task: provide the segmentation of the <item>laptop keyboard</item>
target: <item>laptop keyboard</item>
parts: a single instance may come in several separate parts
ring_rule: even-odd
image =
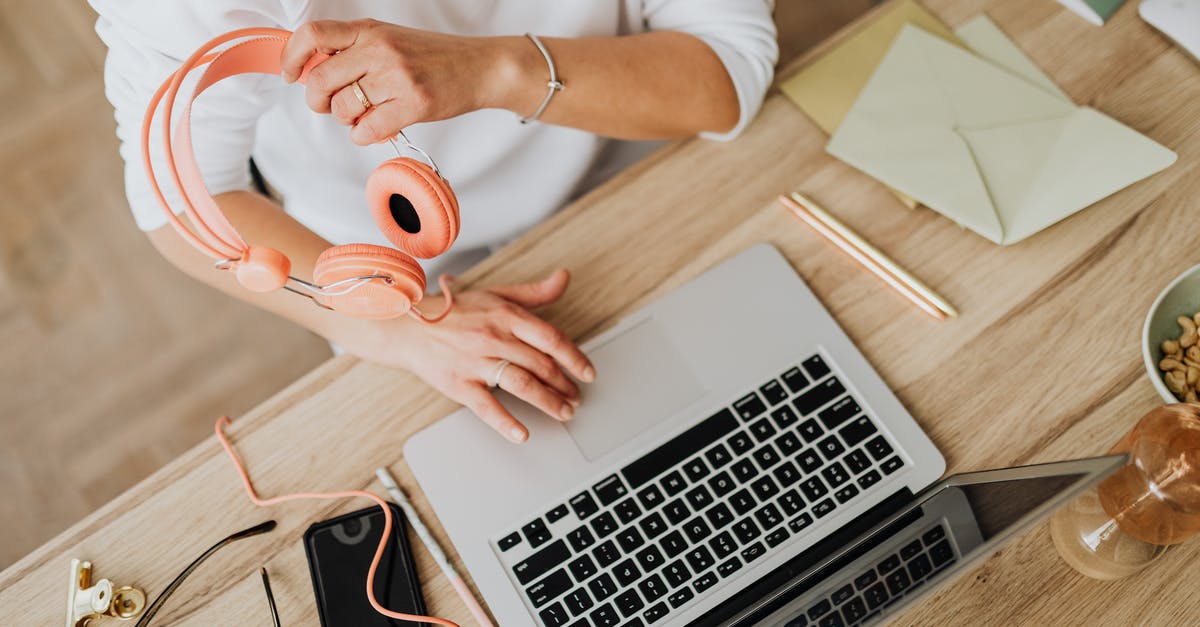
[[[805,612],[789,620],[784,627],[851,627],[869,623],[885,608],[900,600],[907,593],[915,592],[921,584],[956,562],[955,552],[948,539],[946,527],[941,523],[937,523],[898,551],[879,559],[872,568],[866,569],[853,579],[809,606]]]
[[[635,627],[658,623],[769,552],[783,547],[790,539],[906,465],[872,418],[867,416],[820,355],[812,356],[614,473],[494,541],[498,553],[542,624],[548,627]]]

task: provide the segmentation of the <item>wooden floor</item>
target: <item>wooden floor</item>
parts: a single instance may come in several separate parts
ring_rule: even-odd
[[[0,417],[0,569],[8,565],[199,441],[209,432],[215,415],[243,413],[330,355],[324,340],[187,279],[161,260],[135,226],[126,205],[111,109],[104,97],[101,73],[105,49],[93,32],[95,14],[80,0],[0,0],[0,173]],[[784,60],[789,59],[868,8],[868,0],[780,0],[778,11]]]

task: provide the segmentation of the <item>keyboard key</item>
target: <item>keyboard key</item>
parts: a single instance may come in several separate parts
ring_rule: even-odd
[[[880,575],[886,576],[886,574],[900,567],[902,563],[898,555],[893,554],[879,562],[878,571]]]
[[[697,593],[701,593],[701,594],[709,589],[719,581],[717,575],[714,573],[706,573],[696,579],[693,583],[693,587]]]
[[[948,562],[954,558],[954,552],[948,540],[944,540],[934,545],[930,550],[930,554],[934,567],[939,567]]]
[[[608,512],[603,512],[591,521],[591,526],[599,538],[604,538],[617,530],[619,526],[612,514]]]
[[[813,523],[813,519],[810,514],[805,513],[789,522],[788,526],[792,532],[797,533]]]
[[[593,486],[593,489],[600,501],[604,505],[609,505],[615,502],[627,494],[627,489],[624,483],[618,475],[612,475]]]
[[[850,476],[845,469],[840,463],[835,461],[822,470],[821,473],[826,480],[829,486],[835,488],[849,480]]]
[[[684,502],[682,498],[670,502],[664,507],[663,512],[671,524],[678,524],[689,517],[691,513]]]
[[[736,513],[740,515],[746,514],[758,504],[751,495],[749,491],[743,488],[730,496],[729,501]]]
[[[639,617],[635,617],[629,621],[623,624],[621,627],[645,627],[645,623]]]
[[[614,509],[618,519],[623,524],[628,524],[640,516],[642,512],[632,497],[617,504]]]
[[[877,576],[874,570],[869,570],[855,578],[854,583],[857,590],[861,591],[863,590],[877,580]]]
[[[772,406],[779,404],[788,398],[789,394],[780,383],[778,380],[772,379],[760,386],[759,391],[762,396]]]
[[[922,552],[922,545],[920,540],[914,540],[901,548],[899,553],[901,558],[906,561],[914,557]]]
[[[642,615],[643,619],[645,619],[647,623],[652,624],[666,616],[670,611],[665,602],[660,602],[651,606]]]
[[[799,416],[795,413],[791,407],[787,405],[783,405],[771,412],[771,416],[774,421],[776,426],[781,430],[787,430],[799,420]]]
[[[617,534],[616,539],[622,550],[626,553],[633,551],[645,544],[645,539],[636,527],[626,527]]]
[[[663,502],[664,498],[663,494],[657,485],[651,484],[639,491],[637,496],[643,507],[647,510],[652,510]]]
[[[633,559],[627,559],[617,564],[613,569],[612,573],[620,587],[627,587],[631,585],[641,576],[641,572],[637,567]]]
[[[734,520],[734,515],[725,503],[718,503],[704,512],[705,516],[714,529],[720,529]]]
[[[568,567],[576,581],[585,581],[598,571],[592,558],[585,554],[570,562]]]
[[[786,528],[781,527],[766,536],[765,541],[769,547],[773,548],[783,543],[790,535]]]
[[[595,543],[595,538],[586,525],[582,525],[567,534],[567,540],[575,552],[580,552],[591,546]]]
[[[815,419],[808,419],[801,423],[797,429],[800,435],[804,438],[805,442],[811,443],[825,433]]]
[[[805,496],[810,502],[814,501],[828,493],[828,489],[818,476],[812,476],[801,483],[800,487]]]
[[[610,574],[606,573],[602,574],[588,583],[588,587],[591,592],[593,597],[598,601],[602,601],[616,592],[618,588]]]
[[[830,499],[825,499],[813,505],[812,510],[813,514],[815,514],[817,518],[821,518],[827,515],[833,511],[835,507],[834,502]]]
[[[683,525],[683,529],[691,543],[695,544],[705,539],[712,533],[710,526],[699,516],[697,516]]]
[[[672,587],[678,587],[690,579],[691,574],[682,560],[676,560],[665,567],[662,574],[668,584]]]
[[[668,601],[671,605],[672,608],[679,608],[695,597],[690,588],[682,588],[668,597]]]
[[[762,400],[753,391],[734,403],[734,408],[738,415],[745,421],[750,420],[760,415],[766,411],[766,407]]]
[[[835,492],[835,497],[839,503],[843,504],[858,495],[858,489],[853,484],[849,484]]]
[[[662,533],[667,530],[667,525],[660,514],[655,512],[642,519],[638,524],[648,539],[653,539]]]
[[[521,585],[530,583],[564,562],[570,557],[570,552],[563,540],[557,540],[534,553],[529,557],[514,566],[513,571]]]
[[[789,431],[784,433],[775,439],[774,443],[784,457],[789,457],[801,448],[803,445],[798,436]]]
[[[521,542],[521,537],[519,532],[514,532],[502,538],[498,543],[498,547],[504,553],[517,545]]]
[[[713,502],[713,498],[707,487],[700,485],[686,493],[686,499],[694,511],[702,510]]]
[[[863,597],[869,610],[874,610],[884,605],[890,597],[883,581],[872,586],[865,591]]]
[[[867,612],[866,606],[864,602],[861,598],[854,598],[845,604],[841,609],[842,615],[847,624],[853,624],[857,622],[861,619],[866,616]]]
[[[709,540],[709,544],[718,559],[724,558],[733,553],[737,549],[732,535],[727,531],[721,533]]]
[[[788,461],[779,466],[772,471],[772,474],[781,486],[785,488],[789,487],[801,479],[802,473],[792,462]]]
[[[823,599],[810,607],[809,608],[806,613],[811,620],[816,620],[829,612],[832,608],[832,606],[828,600]]]
[[[835,460],[839,455],[845,451],[845,448],[835,435],[830,435],[818,443],[817,447],[827,460]]]
[[[760,472],[750,459],[742,459],[737,462],[731,467],[734,477],[741,483],[747,483],[760,473]]]
[[[596,627],[616,627],[620,619],[619,615],[611,604],[603,604],[588,616]]]
[[[737,418],[727,409],[723,409],[623,468],[620,472],[630,484],[635,489],[656,478],[668,469],[685,460],[697,451],[701,450],[735,430],[739,424]]]
[[[833,592],[830,597],[834,605],[841,605],[846,602],[854,596],[853,584],[846,584]]]
[[[739,431],[726,440],[735,455],[740,455],[753,448],[754,443],[751,437],[743,431]]]
[[[845,624],[842,619],[840,613],[836,612],[828,614],[820,619],[817,623],[817,627],[845,627]]]
[[[583,588],[579,588],[567,594],[563,599],[563,602],[572,615],[578,616],[594,606],[594,601]]]
[[[698,481],[708,475],[711,471],[699,456],[688,461],[683,467],[685,475],[693,482]]]
[[[885,474],[890,475],[903,466],[902,460],[897,456],[893,456],[881,464],[881,468]]]
[[[668,496],[674,496],[686,488],[687,482],[678,471],[673,471],[663,477],[661,483]]]
[[[549,541],[552,537],[544,521],[540,517],[522,527],[522,533],[529,542],[531,546],[536,548]]]
[[[806,371],[813,380],[819,380],[831,371],[820,355],[815,355],[804,361],[802,365]]]
[[[715,561],[710,551],[705,546],[697,546],[687,553],[686,558],[693,571],[700,572],[711,566]]]
[[[761,443],[771,438],[777,432],[774,426],[768,418],[763,418],[750,425],[750,431],[757,441]]]
[[[565,504],[560,504],[548,512],[545,516],[548,523],[552,524],[565,517],[569,511]]]
[[[616,561],[621,555],[615,544],[611,541],[606,541],[598,546],[592,553],[601,568],[607,567]]]
[[[866,453],[861,450],[854,450],[843,458],[851,473],[856,475],[871,467],[872,463]]]
[[[660,541],[660,545],[668,557],[674,557],[685,551],[689,546],[680,531],[676,530],[669,533]]]
[[[617,595],[614,599],[614,604],[624,617],[630,617],[644,607],[644,603],[638,594],[636,590],[629,590]]]
[[[804,472],[809,473],[814,472],[822,466],[823,462],[814,450],[810,448],[801,453],[796,457],[796,461]]]
[[[823,406],[846,392],[840,381],[835,377],[830,377],[794,399],[791,404],[803,417],[815,412]]]
[[[526,589],[526,593],[535,608],[541,607],[567,591],[571,588],[572,582],[565,569],[559,569]]]
[[[560,603],[554,603],[543,610],[539,613],[539,617],[544,625],[548,627],[560,627],[566,624],[569,619],[569,615]]]
[[[885,579],[890,595],[898,595],[905,590],[911,585],[911,581],[908,576],[907,571],[903,569],[896,569],[887,575]]]
[[[654,574],[641,581],[637,586],[642,595],[647,601],[651,602],[655,601],[667,593],[667,586],[659,575]]]
[[[753,454],[753,456],[758,465],[765,470],[768,469],[780,461],[780,457],[773,447],[768,443],[756,450]]]
[[[945,536],[945,529],[939,524],[930,529],[923,534],[922,539],[925,545],[929,546],[941,539]]]
[[[732,455],[724,444],[719,443],[705,453],[705,457],[714,469],[718,469],[728,463],[732,460]]]
[[[880,435],[867,442],[866,449],[876,461],[880,461],[894,451],[884,436]]]
[[[747,564],[757,559],[766,553],[766,547],[760,542],[756,542],[742,550],[740,554],[742,558]]]
[[[741,561],[735,556],[721,563],[717,568],[717,573],[722,577],[729,577],[742,567]]]
[[[639,551],[635,556],[639,564],[646,573],[654,570],[665,561],[663,555],[657,546],[651,545]]]
[[[918,581],[922,579],[927,575],[932,572],[933,567],[928,556],[922,554],[917,556],[906,565],[910,576],[914,581]]]
[[[861,409],[852,397],[847,396],[842,398],[819,413],[818,416],[827,429],[833,429],[861,412]]]
[[[779,487],[770,476],[762,476],[751,484],[754,493],[760,501],[767,501],[779,492]]]
[[[808,623],[808,619],[802,614],[793,618],[786,623],[783,627],[807,627]]]
[[[782,509],[785,515],[790,516],[795,515],[803,509],[804,501],[797,490],[793,489],[784,493],[777,501],[779,505]]]
[[[868,488],[881,480],[881,476],[876,470],[871,470],[859,477],[857,482],[860,487],[864,489]]]
[[[755,517],[762,526],[763,529],[771,529],[777,525],[782,524],[783,518],[776,506],[772,504],[767,504],[755,512]]]
[[[739,542],[744,545],[752,541],[761,535],[761,531],[752,519],[748,518],[744,518],[735,524],[732,529]]]
[[[723,496],[733,490],[735,484],[732,478],[727,472],[721,471],[708,480],[708,485],[718,498]]]
[[[569,503],[576,515],[580,520],[584,520],[599,510],[599,506],[588,492],[584,492],[570,499]]]
[[[878,431],[875,425],[868,417],[864,415],[855,419],[839,431],[847,446],[853,447]]]
[[[808,379],[798,367],[793,367],[782,374],[782,378],[785,384],[792,393],[798,393],[808,385]]]

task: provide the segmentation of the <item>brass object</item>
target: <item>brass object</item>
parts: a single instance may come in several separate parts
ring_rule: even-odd
[[[92,582],[92,563],[73,558],[71,565],[66,612],[66,627],[85,627],[96,616],[108,616],[124,620],[135,618],[143,611],[146,605],[146,597],[142,590],[128,585],[116,589],[108,578]]]

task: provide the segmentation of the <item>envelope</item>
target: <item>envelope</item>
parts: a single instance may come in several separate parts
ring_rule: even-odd
[[[1077,106],[1015,74],[911,25],[905,25],[827,145],[828,152],[995,243],[1013,244],[1115,192],[1172,164],[1175,153],[1095,110]]]

